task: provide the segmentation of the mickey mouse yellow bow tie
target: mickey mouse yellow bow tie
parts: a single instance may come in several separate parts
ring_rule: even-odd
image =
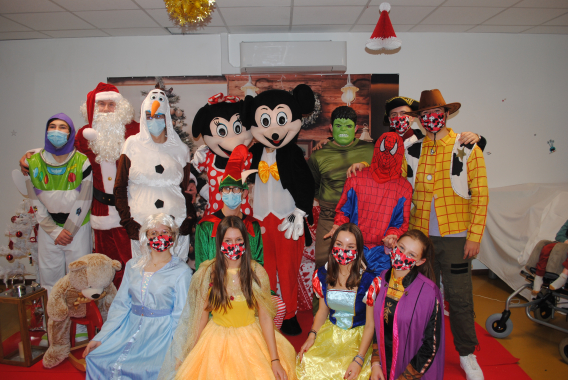
[[[266,161],[260,161],[259,163],[258,170],[259,176],[262,182],[265,183],[268,181],[270,175],[272,175],[274,179],[278,181],[280,178],[276,162],[269,166]]]

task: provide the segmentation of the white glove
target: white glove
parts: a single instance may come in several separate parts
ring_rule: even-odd
[[[286,217],[282,223],[278,227],[278,231],[285,231],[285,238],[288,239],[298,240],[300,236],[304,235],[304,217],[306,213],[300,209],[296,208],[293,213]]]
[[[94,141],[98,137],[98,133],[95,129],[91,128],[85,128],[83,131],[83,135],[87,141]]]
[[[196,151],[193,156],[193,157],[190,162],[197,169],[199,165],[205,162],[209,148],[207,145],[201,145]]]

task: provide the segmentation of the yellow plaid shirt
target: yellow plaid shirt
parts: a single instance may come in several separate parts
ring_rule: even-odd
[[[412,201],[414,207],[411,212],[409,229],[420,229],[424,234],[429,234],[429,226],[432,197],[434,197],[439,230],[442,236],[459,233],[468,229],[467,240],[481,242],[486,222],[488,202],[489,201],[488,192],[486,170],[483,154],[480,148],[475,146],[467,163],[468,184],[472,199],[465,199],[457,195],[453,190],[450,179],[450,167],[452,156],[452,152],[456,136],[452,129],[448,128],[449,134],[440,140],[436,140],[436,153],[430,154],[435,143],[426,136],[423,141],[421,154],[415,179],[415,184]],[[405,159],[402,168],[404,178],[407,174],[407,165]]]

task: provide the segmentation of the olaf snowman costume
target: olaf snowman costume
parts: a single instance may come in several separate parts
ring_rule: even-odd
[[[183,186],[189,184],[190,174],[189,162],[190,158],[189,149],[181,140],[173,128],[168,100],[164,91],[160,89],[153,89],[142,103],[140,125],[140,133],[127,139],[122,149],[114,191],[116,203],[121,219],[121,223],[126,229],[131,240],[133,259],[141,254],[138,239],[140,226],[148,216],[158,213],[163,213],[173,216],[180,229],[180,234],[172,253],[185,261],[189,251],[189,234],[195,220],[195,211],[191,202],[191,196],[183,192]],[[150,130],[159,137],[164,129],[154,129],[160,120],[165,120],[166,140],[163,144],[154,142]]]

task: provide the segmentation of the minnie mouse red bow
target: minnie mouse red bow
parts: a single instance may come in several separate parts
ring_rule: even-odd
[[[224,94],[222,93],[218,93],[208,99],[208,103],[212,105],[225,102],[230,103],[236,103],[240,101],[240,98],[236,96],[228,96],[230,95],[224,96]]]

